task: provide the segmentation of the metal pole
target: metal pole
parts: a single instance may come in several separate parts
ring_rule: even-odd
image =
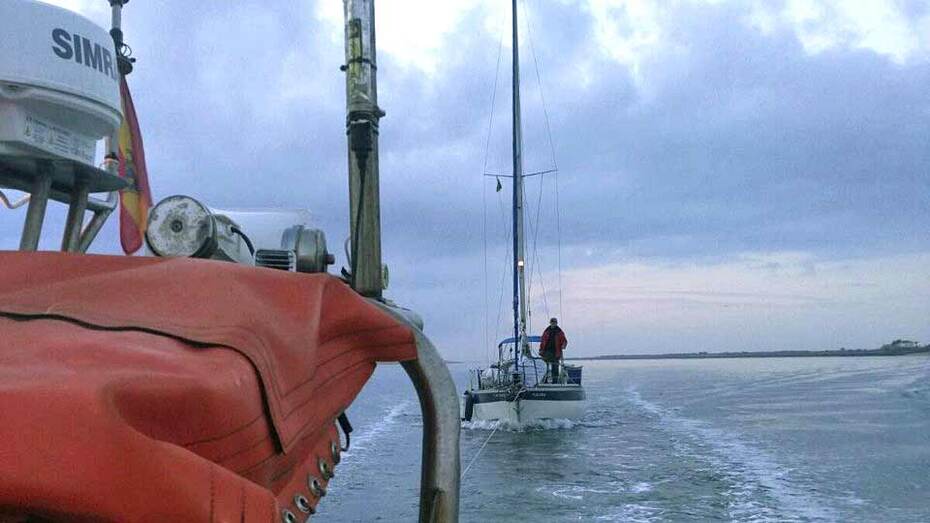
[[[62,242],[61,250],[68,252],[76,252],[79,247],[83,222],[88,200],[88,186],[86,180],[81,179],[77,179],[71,192],[70,201]]]
[[[121,16],[123,5],[130,0],[109,0],[111,8],[111,27],[110,34],[114,41],[115,49],[117,57],[121,56],[121,48],[123,44],[123,34],[121,28]]]
[[[109,217],[118,204],[118,191],[113,191],[108,194],[106,201],[91,199],[88,206],[94,211],[94,215],[81,234],[78,247],[81,252],[86,252]],[[120,75],[125,75],[132,69],[130,61],[122,55],[122,49],[124,42],[122,28],[122,7],[130,0],[110,0],[111,10],[111,27],[110,34],[113,40],[117,59],[117,67]],[[118,158],[119,130],[117,129],[105,138],[104,145],[105,155],[104,168],[109,174],[118,175],[119,165]]]
[[[460,485],[460,449],[459,445],[461,424],[458,398],[456,387],[449,371],[437,349],[422,332],[422,326],[399,309],[375,300],[375,304],[409,327],[414,334],[417,348],[417,359],[401,363],[417,391],[423,422],[419,522],[424,523],[453,523],[458,521]]]
[[[105,202],[89,199],[86,186],[75,185],[66,225],[62,250],[86,252],[89,247],[118,203],[118,195],[116,191],[109,193]],[[122,8],[130,0],[109,0],[111,8],[111,27],[110,34],[114,42],[118,70],[122,76],[131,71],[131,61],[123,56],[121,52],[124,43],[122,29]],[[106,151],[105,170],[111,174],[118,175],[118,163],[115,149],[118,145],[118,129],[105,138],[104,149]],[[94,215],[83,230],[83,215],[88,206],[94,211]]]
[[[129,0],[110,0],[111,10],[111,29],[121,30],[121,13],[123,5]],[[116,43],[121,43],[121,40]]]
[[[345,52],[346,62],[343,68],[346,73],[347,121],[350,204],[350,246],[352,285],[358,293],[371,297],[380,297],[383,289],[381,249],[378,144],[379,119],[385,114],[377,104],[374,0],[344,0],[345,30]]]
[[[111,214],[118,204],[118,191],[113,191],[108,194],[107,199],[103,201],[95,199],[89,198],[87,207],[95,213],[83,230],[78,248],[80,252],[86,252],[93,241]],[[106,170],[110,171],[109,166]],[[114,161],[111,163],[118,163]]]
[[[522,128],[521,117],[518,24],[517,0],[512,0],[512,111],[513,139],[512,143],[513,155],[513,273],[514,347],[514,373],[516,373],[520,354],[526,344],[526,291],[524,271],[525,267],[524,215],[523,202]]]
[[[95,213],[81,233],[78,245],[79,252],[86,252],[109,217],[118,204],[118,191],[112,191],[107,196],[107,200],[103,201],[89,198],[86,206]],[[114,41],[120,75],[131,71],[131,62],[120,54],[123,43],[123,36],[121,28],[121,17],[122,7],[129,0],[110,0],[111,8],[111,27],[110,34]],[[119,129],[115,131],[105,138],[104,147],[106,153],[104,168],[109,174],[118,175],[119,162],[117,154]]]
[[[51,188],[52,176],[54,167],[52,163],[47,161],[41,161],[38,166],[36,177],[31,191],[31,195],[21,238],[20,251],[33,251],[37,250],[46,211],[47,204]]]

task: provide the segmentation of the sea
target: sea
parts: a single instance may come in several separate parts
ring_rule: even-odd
[[[557,420],[525,427],[499,426],[495,423],[463,423],[461,435],[462,480],[460,520],[480,522],[511,521],[572,521],[930,522],[930,355],[893,357],[746,358],[687,360],[584,361],[584,381],[588,396],[587,415],[580,421]],[[351,448],[340,464],[315,521],[413,521],[417,519],[421,420],[414,390],[399,365],[383,365],[377,371],[348,413],[354,426]],[[454,364],[450,368],[462,391],[471,365]]]

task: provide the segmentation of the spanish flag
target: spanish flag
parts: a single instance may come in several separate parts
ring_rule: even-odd
[[[120,192],[120,237],[122,248],[126,254],[132,254],[141,247],[147,223],[148,211],[153,206],[145,162],[142,137],[133,103],[125,76],[121,76],[120,87],[122,106],[124,116],[118,137],[119,176],[129,181],[128,187]]]

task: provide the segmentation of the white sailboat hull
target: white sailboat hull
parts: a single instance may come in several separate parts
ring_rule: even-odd
[[[493,391],[477,391],[471,414],[471,421],[500,421],[511,424],[520,425],[545,420],[579,420],[584,416],[586,403],[583,389],[577,386],[565,387],[544,386],[527,389],[518,399],[508,400],[503,392],[497,393]]]
[[[575,401],[567,402],[563,401],[517,400],[513,402],[501,401],[475,406],[473,420],[480,421],[491,421],[496,420],[517,425],[550,419],[580,420],[585,414],[584,401]]]

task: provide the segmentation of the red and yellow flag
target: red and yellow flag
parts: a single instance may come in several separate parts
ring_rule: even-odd
[[[123,114],[123,120],[118,137],[119,176],[129,181],[129,186],[120,192],[120,237],[122,248],[126,254],[132,254],[141,247],[147,223],[148,212],[152,205],[151,193],[148,181],[142,138],[136,114],[125,76],[121,76],[120,86]]]

